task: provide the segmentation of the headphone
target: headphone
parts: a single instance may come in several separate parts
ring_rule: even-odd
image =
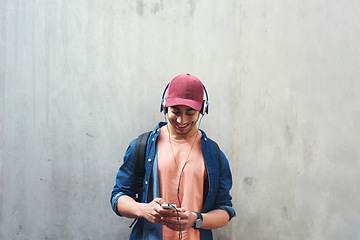
[[[204,85],[203,84],[203,88],[206,96],[206,100],[203,100],[202,106],[200,110],[200,112],[203,116],[205,113],[208,114],[209,109],[208,94]],[[162,95],[160,110],[160,112],[164,112],[164,114],[168,113],[168,107],[166,107],[166,101],[165,94],[167,90],[170,83],[168,83]]]

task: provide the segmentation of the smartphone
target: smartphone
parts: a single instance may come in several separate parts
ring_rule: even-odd
[[[171,210],[176,211],[177,206],[175,205],[177,204],[165,204],[167,203],[161,205],[161,207],[165,209],[173,209]]]

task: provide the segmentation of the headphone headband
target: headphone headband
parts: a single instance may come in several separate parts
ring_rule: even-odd
[[[207,100],[203,100],[202,106],[200,112],[203,116],[205,113],[208,114],[209,105],[208,98],[208,94],[206,89],[204,85],[202,85],[205,93],[206,99]],[[168,83],[163,92],[161,101],[160,112],[163,112],[163,110],[165,115],[168,111],[168,108],[166,106],[166,101],[165,94],[168,88],[170,83]]]

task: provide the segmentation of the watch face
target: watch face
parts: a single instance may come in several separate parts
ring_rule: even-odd
[[[202,224],[202,220],[201,219],[197,219],[195,222],[195,226],[196,228],[200,228]]]

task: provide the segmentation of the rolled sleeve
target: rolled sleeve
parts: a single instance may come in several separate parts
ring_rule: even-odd
[[[115,194],[111,199],[111,204],[113,211],[119,216],[123,216],[118,212],[117,205],[118,200],[121,196],[125,195],[127,195],[122,192],[119,192]]]
[[[130,144],[125,154],[124,158],[124,162],[119,169],[116,178],[116,183],[111,194],[110,202],[113,210],[117,215],[121,216],[117,209],[117,204],[118,200],[121,196],[125,195],[129,196],[133,198],[135,197],[136,181],[136,177],[134,171],[134,164],[133,162],[134,156],[135,140],[130,143]]]
[[[221,206],[223,207],[219,207],[219,209],[224,210],[229,216],[229,221],[234,217],[236,216],[235,209],[233,207],[227,206]]]

